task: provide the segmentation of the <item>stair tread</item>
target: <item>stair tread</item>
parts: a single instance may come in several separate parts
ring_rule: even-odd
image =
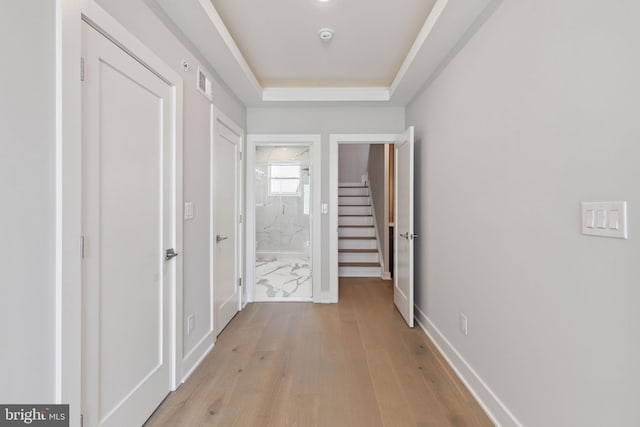
[[[337,227],[342,228],[372,228],[375,226],[371,225],[340,225]]]
[[[361,237],[353,236],[342,236],[338,238],[340,239],[339,240],[349,239],[354,240],[375,240],[376,238],[372,236]]]
[[[339,249],[338,252],[341,253],[378,253],[378,250],[376,249]]]
[[[338,266],[345,267],[380,267],[380,263],[359,262],[342,262],[338,264],[340,265]]]

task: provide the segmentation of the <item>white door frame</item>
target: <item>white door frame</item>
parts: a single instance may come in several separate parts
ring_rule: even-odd
[[[321,288],[322,281],[321,268],[321,238],[322,234],[321,223],[321,136],[317,134],[289,135],[283,135],[271,134],[267,135],[249,134],[247,138],[246,161],[246,237],[246,260],[247,264],[246,275],[247,300],[253,303],[255,294],[255,261],[256,255],[255,232],[255,196],[254,185],[255,151],[257,146],[309,145],[311,157],[312,207],[311,216],[312,272],[312,282],[313,302],[327,302]]]
[[[82,115],[80,65],[82,39],[81,24],[83,20],[100,32],[157,75],[174,89],[173,115],[175,119],[174,145],[175,149],[175,196],[176,222],[174,231],[177,253],[182,254],[183,247],[182,196],[183,179],[182,158],[183,149],[182,132],[183,81],[179,74],[164,62],[119,23],[92,0],[56,0],[56,294],[55,403],[70,403],[70,427],[79,427],[82,404],[82,312],[81,249],[82,211],[81,184],[82,168],[81,145]],[[182,279],[183,263],[180,255],[176,260],[175,288],[171,290],[171,343],[172,389],[176,388],[182,377],[181,367],[182,353],[182,300],[183,286]]]
[[[331,301],[329,302],[337,303],[339,291],[338,252],[338,191],[339,179],[338,175],[339,167],[339,145],[344,144],[392,144],[401,138],[403,134],[331,134],[329,148],[329,211],[330,215],[329,222],[329,290]]]

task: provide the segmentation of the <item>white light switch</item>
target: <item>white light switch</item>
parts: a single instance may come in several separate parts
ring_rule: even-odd
[[[185,202],[184,207],[184,219],[187,220],[193,219],[194,215],[194,209],[193,202]]]
[[[605,208],[599,208],[595,210],[596,218],[596,227],[600,229],[605,229],[607,224],[607,212]]]
[[[583,223],[586,228],[591,228],[591,229],[595,227],[595,214],[594,210],[590,209],[589,209],[584,212],[583,221]]]
[[[617,210],[611,210],[608,212],[607,219],[607,225],[609,229],[614,230],[618,230],[620,227],[619,211]]]
[[[326,203],[322,203],[321,206],[321,210],[322,214],[328,214],[328,204]]]
[[[627,201],[619,202],[581,202],[582,212],[582,234],[595,236],[628,239],[627,214]]]

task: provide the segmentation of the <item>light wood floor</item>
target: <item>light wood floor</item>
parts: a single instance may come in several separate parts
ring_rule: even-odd
[[[186,383],[168,397],[149,420],[146,426],[328,426],[396,427],[409,426],[492,426],[479,406],[437,353],[420,328],[409,329],[394,307],[391,282],[360,278],[340,280],[340,304],[329,305],[305,303],[253,303],[237,315],[219,337],[214,349]]]

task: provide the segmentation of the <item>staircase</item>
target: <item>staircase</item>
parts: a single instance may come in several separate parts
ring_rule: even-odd
[[[339,277],[381,277],[381,270],[371,202],[368,187],[363,185],[357,186],[350,184],[339,184],[338,199],[338,225]]]

